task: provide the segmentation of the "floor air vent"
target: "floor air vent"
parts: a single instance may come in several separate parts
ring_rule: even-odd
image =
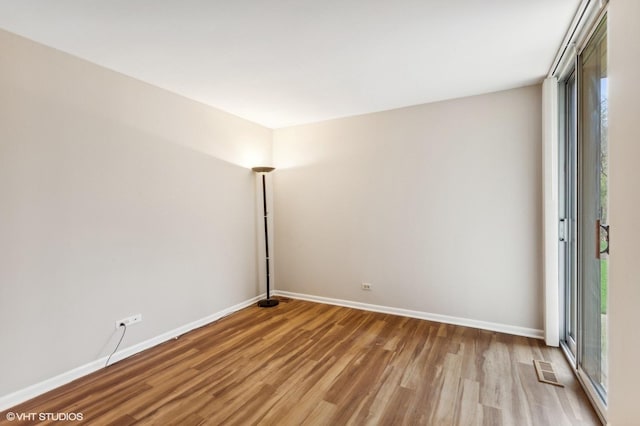
[[[561,383],[559,381],[556,374],[553,369],[553,365],[549,362],[541,360],[534,360],[533,362],[538,378],[540,382],[546,383],[562,387],[565,386]]]

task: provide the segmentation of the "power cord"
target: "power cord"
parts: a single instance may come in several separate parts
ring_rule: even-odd
[[[120,323],[119,326],[122,327],[123,327],[123,332],[118,343],[116,347],[113,351],[109,356],[105,364],[105,369],[109,364],[109,362],[111,358],[115,353],[118,349],[126,333],[127,327],[125,323]]]

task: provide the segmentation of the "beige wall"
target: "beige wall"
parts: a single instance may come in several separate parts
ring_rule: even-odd
[[[275,175],[276,287],[281,290],[541,330],[542,326],[541,189],[541,87],[537,85],[514,90],[277,130],[274,135],[274,158],[279,169]],[[359,288],[362,282],[371,282],[374,291],[364,292]]]
[[[255,178],[246,166],[270,158],[272,134],[270,130],[10,34],[0,31],[0,336],[0,397],[107,355],[117,343],[114,321],[141,312],[144,321],[128,330],[123,347],[130,346],[252,298],[259,293],[258,282]]]
[[[639,395],[640,373],[640,334],[637,329],[640,322],[640,274],[638,268],[640,240],[640,135],[639,127],[640,103],[640,27],[637,22],[640,17],[640,3],[636,0],[611,0],[609,12],[609,91],[610,197],[611,242],[609,301],[610,365],[609,418],[610,424],[617,426],[627,426],[638,425],[640,421]]]

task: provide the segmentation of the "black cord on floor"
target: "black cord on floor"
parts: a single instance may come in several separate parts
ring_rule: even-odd
[[[113,351],[109,356],[105,364],[105,367],[107,367],[111,358],[115,353],[119,347],[126,333],[127,328],[126,324],[122,324],[119,326],[123,327],[123,332],[118,343],[116,347]]]

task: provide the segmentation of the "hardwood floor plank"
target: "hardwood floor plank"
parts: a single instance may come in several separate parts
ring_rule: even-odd
[[[291,425],[295,425],[302,424],[309,415],[315,408],[317,404],[324,402],[323,397],[339,373],[348,362],[348,358],[343,359],[329,358],[322,362],[317,364],[315,369],[300,383],[296,385],[296,390],[278,401],[260,423],[266,425],[278,424]]]
[[[459,396],[457,402],[452,424],[459,426],[476,426],[480,424],[481,416],[479,412],[480,408],[479,399],[479,383],[468,379],[462,379]]]
[[[268,309],[250,307],[108,367],[11,409],[15,413],[81,412],[84,420],[75,424],[152,425],[411,425],[598,425],[599,421],[559,350],[547,347],[538,340],[415,319],[283,298],[279,306]],[[559,388],[538,382],[532,364],[534,358],[552,361],[565,387]],[[0,412],[0,425],[8,424]]]
[[[460,355],[448,353],[445,357],[443,369],[447,373],[443,375],[442,385],[440,389],[438,400],[434,417],[434,424],[450,424],[455,418],[456,407],[459,403],[460,399],[462,381],[460,376],[462,359]]]
[[[335,425],[331,419],[333,418],[337,408],[335,405],[322,400],[316,406],[313,410],[303,421],[300,425],[319,426],[331,426]]]
[[[482,405],[482,413],[483,426],[501,426],[504,424],[502,418],[502,412],[500,409],[493,407]],[[505,426],[509,426],[507,423]]]
[[[413,409],[416,399],[416,391],[399,386],[385,405],[384,410],[380,410],[379,415],[371,418],[369,424],[392,425],[402,425],[419,424],[418,419],[412,418],[412,413],[417,412]]]

